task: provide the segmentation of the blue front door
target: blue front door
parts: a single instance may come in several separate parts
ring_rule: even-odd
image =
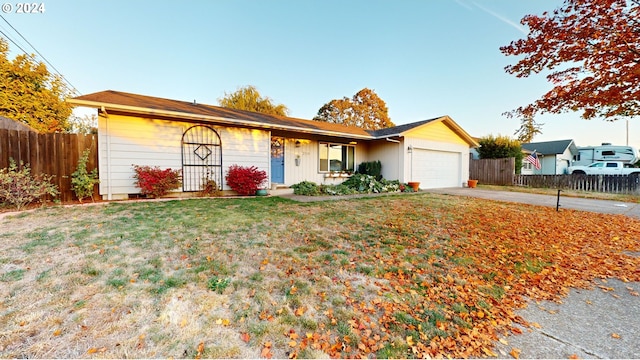
[[[279,137],[272,137],[271,142],[271,182],[274,183],[284,184],[284,139]]]

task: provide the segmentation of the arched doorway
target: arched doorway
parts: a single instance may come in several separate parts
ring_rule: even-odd
[[[189,128],[183,133],[182,140],[182,180],[184,192],[195,192],[203,190],[203,185],[209,181],[214,181],[218,189],[222,190],[222,146],[220,136],[213,128],[203,125],[196,125]]]

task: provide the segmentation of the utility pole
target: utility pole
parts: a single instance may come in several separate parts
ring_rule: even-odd
[[[626,122],[626,146],[630,145],[629,144],[629,120],[627,117]]]

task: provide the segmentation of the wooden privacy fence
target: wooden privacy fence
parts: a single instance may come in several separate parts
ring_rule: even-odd
[[[514,185],[519,186],[525,186],[537,188],[551,188],[597,192],[625,194],[640,194],[640,177],[636,175],[540,175],[514,175]]]
[[[480,184],[501,185],[512,185],[515,171],[515,158],[490,159],[470,159],[469,179],[473,179],[478,180]]]
[[[13,158],[18,165],[21,161],[30,166],[32,175],[40,175],[44,174],[53,176],[52,181],[57,187],[60,193],[59,198],[62,202],[74,200],[75,196],[71,188],[71,175],[76,169],[78,160],[85,149],[91,149],[87,166],[88,172],[98,167],[97,135],[69,134],[58,133],[48,134],[41,134],[33,132],[0,129],[0,168],[7,168],[9,164],[9,159]],[[97,185],[94,190],[94,197],[98,196],[98,190]]]

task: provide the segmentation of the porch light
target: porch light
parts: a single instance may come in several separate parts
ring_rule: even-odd
[[[295,145],[296,148],[299,148],[301,146],[301,142],[298,140],[296,140]]]

